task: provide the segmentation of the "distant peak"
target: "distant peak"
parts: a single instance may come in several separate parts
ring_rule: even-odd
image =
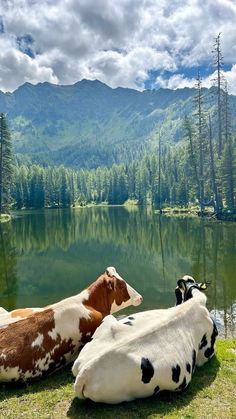
[[[13,93],[17,92],[21,92],[23,90],[28,89],[33,87],[34,85],[29,82],[25,82],[25,83],[19,86]]]
[[[97,79],[93,80],[87,79],[83,79],[79,81],[74,84],[74,86],[79,86],[77,87],[85,85],[90,86],[88,85],[93,86],[100,86],[108,88],[110,87],[106,85],[106,84],[102,82]]]
[[[26,87],[32,87],[33,85],[33,84],[29,82],[25,82],[24,84],[19,87],[19,88],[23,87],[21,88]]]

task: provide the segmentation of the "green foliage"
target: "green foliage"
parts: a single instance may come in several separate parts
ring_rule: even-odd
[[[222,180],[222,185],[225,197],[226,207],[233,209],[235,208],[236,184],[236,157],[235,138],[234,140],[230,137],[228,141],[225,145],[223,149],[223,153],[221,162]]]
[[[82,169],[76,170],[70,169],[63,166],[55,167],[44,167],[33,165],[28,167],[21,165],[15,168],[11,190],[15,208],[68,207],[72,205],[83,205],[91,203],[100,204],[106,202],[113,205],[122,205],[129,199],[134,200],[141,205],[150,204],[159,207],[159,174],[161,186],[160,190],[162,207],[179,205],[184,207],[194,205],[199,202],[199,197],[195,174],[189,150],[189,143],[184,140],[181,144],[165,146],[161,152],[161,167],[159,172],[159,160],[156,154],[147,154],[139,161],[134,161],[128,165],[114,165],[110,168],[102,167],[89,170]],[[222,184],[221,193],[226,208],[235,209],[236,160],[233,142],[225,146],[223,157],[219,167],[217,165],[217,172]],[[206,169],[204,180],[205,192],[205,200],[210,200],[213,193],[210,172]],[[208,165],[210,165],[208,154]]]
[[[9,208],[10,201],[11,199],[10,188],[12,180],[12,170],[13,172],[12,163],[12,156],[11,139],[10,132],[8,128],[6,117],[2,112],[0,115],[0,213],[2,210],[7,211]]]

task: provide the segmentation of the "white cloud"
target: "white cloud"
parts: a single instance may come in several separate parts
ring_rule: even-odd
[[[26,80],[34,83],[45,80],[63,84],[73,83],[83,78],[98,78],[113,87],[121,86],[142,89],[152,70],[167,71],[173,72],[180,69],[179,74],[170,76],[169,86],[191,85],[193,81],[184,75],[184,68],[211,64],[211,50],[214,37],[222,31],[222,47],[225,64],[235,64],[236,48],[236,33],[235,29],[236,13],[236,2],[231,0],[174,0],[114,0],[39,0],[1,0],[0,9],[5,32],[0,34],[1,50],[0,63],[1,71],[0,90],[13,90]],[[17,38],[29,34],[33,40],[31,47],[34,51],[35,59],[19,51]],[[228,75],[231,81],[231,92],[236,90],[235,72],[234,66]],[[159,85],[167,83],[160,74]]]
[[[158,76],[155,81],[155,86],[157,87],[173,89],[188,87],[191,88],[196,86],[196,78],[189,78],[184,76],[184,74],[174,74],[172,77],[166,78],[162,76]],[[236,64],[231,67],[230,71],[222,71],[222,84],[224,79],[228,81],[227,82],[228,90],[230,94],[236,95]],[[216,71],[206,77],[202,77],[202,86],[208,88],[209,88],[215,83],[212,81],[217,79],[217,73]]]
[[[230,93],[236,95],[236,64],[234,64],[231,69],[232,70],[224,72],[224,74],[228,84],[228,89]]]
[[[53,74],[53,70],[50,66],[46,66],[42,65],[36,60],[31,59],[28,55],[25,54],[13,47],[10,39],[6,39],[3,35],[0,39],[0,90],[9,91],[22,84],[26,82],[36,83],[46,81],[53,83],[58,83],[58,78]]]
[[[96,79],[96,78],[108,84],[112,87],[122,86],[123,87],[142,88],[143,84],[148,78],[148,71],[153,68],[158,69],[166,69],[171,70],[175,69],[175,63],[167,51],[159,52],[151,48],[146,47],[137,47],[126,53],[111,51],[105,51],[95,54],[91,60],[90,58],[87,68],[89,69],[86,75],[89,78]]]
[[[196,82],[197,81],[193,78],[188,78],[186,77],[182,74],[175,74],[167,79],[161,76],[156,77],[155,85],[159,87],[164,88],[174,89],[187,87],[191,88],[195,86]]]

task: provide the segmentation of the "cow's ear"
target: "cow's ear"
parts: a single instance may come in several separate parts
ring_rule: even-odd
[[[177,282],[177,285],[180,289],[185,290],[186,289],[186,285],[184,280],[183,279],[179,279]]]
[[[107,282],[107,288],[110,290],[114,290],[115,285],[114,282],[115,281],[110,280],[108,281]]]
[[[183,301],[183,296],[181,291],[179,287],[176,287],[175,291],[176,299],[176,305],[178,305],[182,303]]]
[[[203,283],[199,283],[199,286],[200,290],[206,290],[208,287],[208,283],[204,282]]]

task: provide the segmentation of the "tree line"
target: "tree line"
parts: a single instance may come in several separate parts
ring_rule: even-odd
[[[182,143],[174,146],[165,145],[161,152],[161,158],[156,154],[147,154],[139,161],[134,161],[127,165],[114,165],[110,168],[102,167],[91,170],[74,170],[63,166],[46,168],[36,165],[28,166],[22,165],[15,167],[12,178],[11,195],[13,206],[18,209],[26,208],[61,207],[67,207],[92,203],[99,204],[104,203],[116,205],[124,204],[128,200],[136,201],[140,206],[150,204],[156,207],[176,206],[184,206],[195,205],[199,204],[198,183],[194,171],[194,165],[190,163],[188,139],[185,139]],[[227,143],[223,149],[220,165],[217,172],[221,172],[221,186],[220,190],[222,205],[229,210],[235,210],[235,202],[236,184],[235,179],[236,169],[236,154]],[[204,206],[213,204],[213,194],[211,173],[209,162],[204,173]]]

